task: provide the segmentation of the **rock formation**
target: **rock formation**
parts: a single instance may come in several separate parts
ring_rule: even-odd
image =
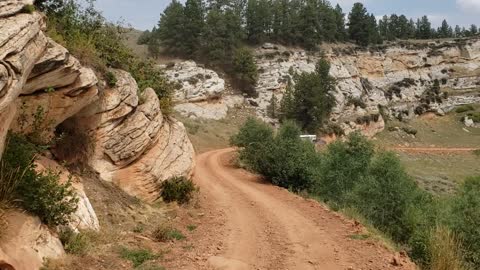
[[[169,67],[165,65],[161,67],[165,70],[165,74],[170,81],[175,84],[176,91],[174,99],[176,103],[174,109],[184,116],[192,118],[199,118],[219,120],[225,118],[229,109],[238,105],[243,104],[244,100],[242,96],[234,95],[228,93],[225,81],[214,71],[201,66],[192,61],[186,61],[177,63]]]
[[[188,138],[183,124],[173,119],[164,117],[160,111],[159,100],[153,89],[146,89],[138,98],[138,86],[129,73],[118,70],[113,71],[118,80],[115,87],[107,88],[99,100],[86,108],[71,120],[76,125],[82,126],[93,134],[96,143],[94,152],[90,161],[91,166],[99,173],[102,179],[113,182],[132,195],[149,200],[158,199],[158,187],[161,182],[173,176],[180,175],[188,176],[192,171],[194,164],[194,152],[193,147]]]
[[[93,70],[85,67],[63,47],[46,37],[44,16],[37,12],[23,13],[24,6],[33,4],[33,0],[7,0],[0,2],[0,159],[5,146],[5,141],[8,131],[35,135],[41,142],[48,142],[57,134],[70,127],[83,136],[71,139],[84,149],[67,148],[68,154],[79,155],[76,150],[88,152],[87,161],[99,174],[103,180],[114,182],[130,194],[149,200],[158,198],[159,184],[164,180],[176,175],[189,175],[193,169],[194,152],[183,125],[179,122],[162,114],[158,98],[152,89],[145,89],[139,98],[137,84],[129,73],[118,70],[113,71],[118,78],[117,87],[105,88],[105,83],[98,80]],[[10,266],[14,269],[38,269],[46,258],[55,258],[64,254],[63,248],[57,237],[36,218],[13,212],[7,215],[9,231],[0,244],[0,268]],[[77,211],[73,215],[69,227],[75,230],[83,229],[100,230],[99,221],[83,187],[81,176],[75,176],[71,178],[79,200]],[[36,160],[38,171],[50,169],[60,172],[60,182],[70,180],[70,172],[53,159],[61,155],[55,148],[52,154],[48,152]],[[81,145],[83,138],[90,138],[89,145]]]
[[[362,120],[370,116],[379,120],[369,130],[381,130],[383,119],[379,117],[380,107],[384,107],[386,115],[401,118],[411,118],[420,110],[444,113],[459,105],[480,102],[479,93],[471,93],[464,90],[475,89],[480,83],[480,40],[462,40],[458,41],[446,41],[441,43],[405,44],[366,49],[344,46],[335,46],[325,49],[325,55],[331,63],[331,75],[336,78],[338,83],[335,95],[337,105],[332,116],[332,120],[342,126],[346,132],[366,127]],[[287,48],[282,46],[264,46],[256,50],[257,63],[260,73],[256,89],[260,97],[250,100],[256,105],[259,116],[266,118],[266,110],[274,93],[280,101],[288,81],[295,73],[313,72],[319,58],[318,54],[309,54],[303,50]],[[435,80],[439,80],[442,89],[449,89],[450,95],[439,100],[424,102],[424,96]],[[352,100],[360,101],[362,107],[356,106]]]

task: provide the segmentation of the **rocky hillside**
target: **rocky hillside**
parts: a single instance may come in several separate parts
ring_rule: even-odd
[[[8,131],[34,135],[39,142],[49,142],[60,134],[64,136],[51,151],[46,151],[37,160],[37,170],[54,170],[61,173],[60,181],[67,181],[71,173],[60,164],[77,164],[82,161],[93,168],[104,181],[113,182],[129,194],[150,201],[158,198],[158,187],[161,182],[173,176],[189,175],[194,167],[194,150],[186,134],[183,124],[162,114],[157,96],[152,89],[147,89],[138,97],[138,85],[129,73],[119,70],[110,71],[118,78],[113,87],[98,79],[93,70],[84,66],[64,48],[45,35],[45,17],[39,12],[27,12],[24,7],[33,3],[28,0],[9,0],[0,2],[0,158],[5,146]],[[0,243],[0,268],[10,266],[14,269],[37,269],[42,265],[44,258],[54,258],[63,254],[63,247],[53,232],[40,223],[38,218],[17,212],[6,214],[8,229]],[[83,188],[81,177],[74,177],[73,184],[79,199],[77,210],[69,226],[74,230],[85,229],[101,230],[101,226]]]
[[[444,113],[452,110],[455,106],[480,102],[478,87],[480,83],[480,40],[456,40],[456,41],[401,43],[365,49],[353,46],[343,45],[324,46],[323,51],[331,64],[331,75],[337,79],[337,90],[334,94],[337,102],[331,120],[342,128],[346,133],[360,129],[367,135],[373,135],[384,128],[383,117],[395,117],[401,119],[407,119],[426,112]],[[258,115],[268,121],[276,122],[268,117],[267,110],[274,94],[279,104],[287,85],[288,81],[292,79],[295,73],[313,72],[320,55],[309,53],[301,49],[271,44],[266,44],[255,50],[257,65],[259,69],[259,77],[256,87],[259,97],[249,98],[244,101],[248,106],[255,107]],[[200,85],[200,89],[196,93],[206,89],[201,87],[202,68],[192,69],[196,65],[187,61],[168,68],[167,74],[173,82],[181,82],[177,91],[182,93]],[[231,91],[217,91],[214,99],[206,95],[202,101],[201,106],[203,111],[215,111],[218,104],[229,104],[232,99]],[[180,97],[179,111],[187,116],[195,117],[200,115],[197,108],[198,101]],[[441,93],[434,93],[430,91],[436,80],[440,83]],[[233,106],[244,103],[237,99],[242,97],[233,95],[237,101]],[[215,102],[205,103],[205,100],[215,100]],[[209,78],[217,78],[214,74]]]

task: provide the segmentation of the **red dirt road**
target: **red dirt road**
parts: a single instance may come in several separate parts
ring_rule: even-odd
[[[410,153],[465,153],[472,152],[478,150],[480,150],[480,148],[458,148],[450,147],[452,148],[444,147],[392,147],[391,150]]]
[[[312,200],[307,200],[275,186],[263,182],[259,177],[230,165],[234,153],[234,149],[223,149],[202,154],[197,157],[197,165],[193,179],[199,187],[203,203],[208,207],[211,214],[218,213],[209,217],[209,232],[217,232],[211,241],[199,239],[197,247],[217,245],[212,254],[212,247],[209,251],[196,250],[198,262],[193,269],[247,270],[251,269],[292,270],[303,270],[318,269],[326,270],[369,269],[373,270],[388,269],[416,269],[409,260],[389,250],[375,240],[352,240],[352,235],[361,233],[365,230],[353,221],[344,218]],[[394,263],[394,256],[400,264]],[[211,238],[206,234],[205,238]]]

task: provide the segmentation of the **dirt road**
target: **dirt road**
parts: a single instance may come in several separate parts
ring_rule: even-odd
[[[217,211],[218,215],[208,219],[222,219],[218,221],[212,221],[208,232],[216,231],[215,243],[210,245],[219,245],[217,252],[199,255],[198,260],[206,260],[205,269],[241,270],[246,269],[299,270],[320,269],[324,270],[365,269],[416,269],[407,259],[387,249],[377,241],[369,238],[360,241],[351,236],[363,234],[365,229],[357,223],[346,219],[328,210],[319,203],[299,197],[285,190],[263,182],[259,177],[230,165],[234,154],[234,149],[224,149],[201,154],[197,159],[197,165],[193,179],[200,188],[202,198],[204,198],[213,212]]]
[[[480,148],[470,148],[440,147],[392,147],[391,150],[404,152],[411,153],[466,153],[475,151],[480,150]]]

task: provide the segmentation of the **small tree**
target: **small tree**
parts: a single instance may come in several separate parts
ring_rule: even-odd
[[[246,93],[253,96],[255,92],[254,88],[258,78],[258,71],[253,54],[248,48],[240,48],[235,51],[233,62],[233,68],[235,73],[235,77],[239,84],[242,90]]]
[[[270,100],[270,103],[267,108],[267,113],[269,117],[273,118],[277,118],[278,116],[278,107],[277,103],[278,103],[275,93],[272,93],[272,96]]]
[[[331,93],[335,91],[336,80],[333,77],[329,75],[330,65],[326,59],[323,58],[317,63],[315,72],[309,73],[304,73],[295,76],[295,90],[293,94],[293,106],[291,106],[293,119],[299,123],[302,129],[309,131],[307,132],[315,133],[327,120],[335,104],[335,100]]]

